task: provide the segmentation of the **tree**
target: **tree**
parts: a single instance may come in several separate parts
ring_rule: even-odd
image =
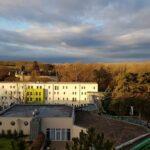
[[[25,70],[25,66],[23,64],[21,67],[21,71],[24,72]]]
[[[40,70],[38,69],[40,69],[37,61],[34,61],[33,64],[32,69],[38,71]]]
[[[87,133],[86,133],[82,130],[80,133],[79,138],[73,138],[72,140],[73,142],[70,146],[67,142],[66,145],[66,150],[93,150],[91,149],[98,150],[111,150],[115,147],[113,147],[113,143],[108,140],[107,141],[104,137],[104,136],[103,132],[102,134],[97,134],[94,128],[91,128],[87,130]]]
[[[105,92],[104,97],[104,99],[102,101],[102,105],[105,111],[108,113],[110,112],[109,109],[109,107],[111,103],[112,99],[112,94],[109,90],[108,92]]]
[[[102,67],[98,70],[94,70],[93,72],[95,79],[95,80],[98,84],[99,88],[99,91],[105,91],[108,86],[112,80],[112,75],[109,70],[104,68],[105,67]]]

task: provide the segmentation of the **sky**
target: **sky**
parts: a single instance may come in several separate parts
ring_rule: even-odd
[[[0,60],[20,60],[39,61],[51,63],[67,63],[79,61],[87,63],[108,62],[127,62],[150,61],[150,0],[29,0],[0,0]]]

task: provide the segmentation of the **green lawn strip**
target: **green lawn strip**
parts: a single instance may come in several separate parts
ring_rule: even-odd
[[[12,142],[13,143],[16,149],[18,148],[16,148],[17,142],[18,139],[8,138],[0,138],[0,150],[13,150],[12,146]],[[26,145],[26,150],[27,148],[27,143]]]

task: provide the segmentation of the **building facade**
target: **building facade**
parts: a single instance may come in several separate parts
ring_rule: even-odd
[[[22,105],[17,104],[17,105],[12,106],[6,110],[0,113],[0,134],[4,133],[7,134],[9,130],[13,135],[16,131],[18,134],[21,130],[22,131],[24,135],[29,135],[30,140],[33,140],[38,134],[38,133],[42,131],[47,137],[47,139],[54,141],[71,141],[73,137],[78,137],[81,130],[86,130],[86,129],[76,125],[74,125],[75,116],[74,109],[73,107],[64,105],[35,105],[30,104],[24,105],[26,104]]]
[[[5,103],[18,102],[34,103],[45,104],[61,104],[78,105],[91,103],[92,99],[90,93],[94,93],[98,92],[98,84],[96,83],[76,82],[49,82],[45,83],[29,82],[1,82],[0,85],[0,104]]]

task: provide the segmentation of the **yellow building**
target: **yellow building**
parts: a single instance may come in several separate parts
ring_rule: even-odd
[[[27,103],[35,103],[44,104],[44,89],[42,88],[26,88],[25,91],[25,98]]]

